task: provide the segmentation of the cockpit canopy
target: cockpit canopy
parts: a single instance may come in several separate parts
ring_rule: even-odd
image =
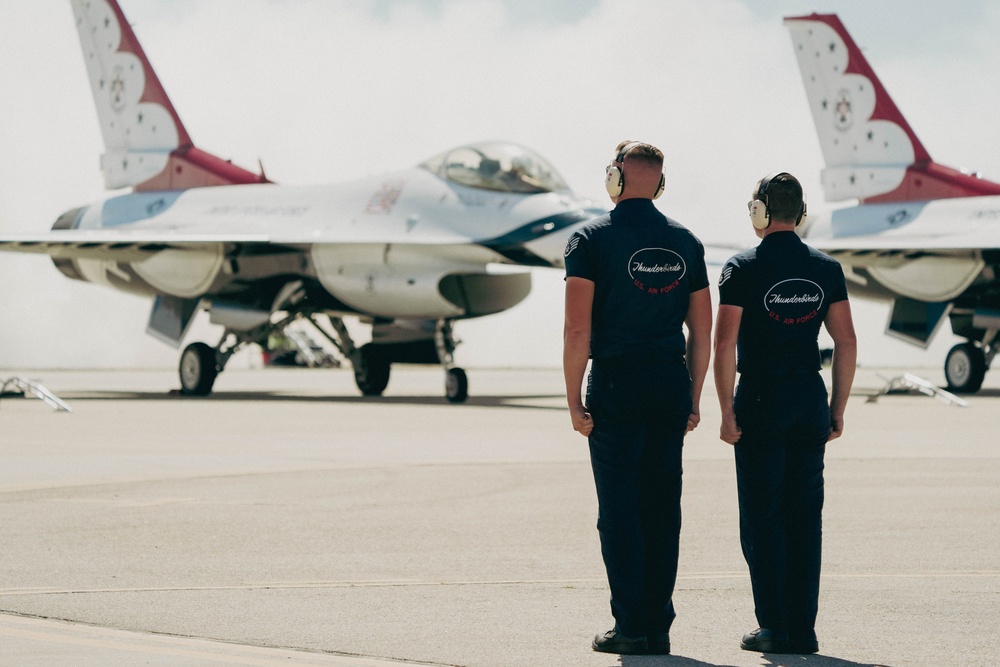
[[[468,145],[453,149],[428,160],[420,166],[445,179],[469,187],[504,192],[531,194],[569,190],[568,186],[549,163],[532,151],[511,143],[488,142]]]

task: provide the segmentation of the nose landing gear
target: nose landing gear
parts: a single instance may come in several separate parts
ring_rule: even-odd
[[[461,403],[466,401],[468,397],[468,380],[465,371],[461,368],[454,367],[446,370],[445,392],[447,400],[452,403]]]
[[[468,397],[468,380],[464,369],[453,366],[453,352],[459,342],[454,338],[452,322],[448,320],[439,320],[435,329],[435,344],[439,360],[445,368],[445,396],[449,403],[464,403]]]

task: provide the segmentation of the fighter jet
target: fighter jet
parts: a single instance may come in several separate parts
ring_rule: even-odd
[[[891,308],[885,333],[926,348],[946,317],[955,335],[967,339],[949,350],[944,366],[948,389],[957,392],[977,392],[998,349],[996,338],[1000,320],[1000,184],[934,162],[836,15],[815,15],[786,18],[825,161],[821,179],[826,201],[858,200],[858,205],[839,209],[811,223],[802,231],[811,244],[842,261],[850,291],[861,297],[890,302]]]
[[[181,352],[179,370],[182,393],[206,396],[233,354],[249,344],[260,344],[298,320],[310,321],[351,362],[358,388],[365,395],[380,395],[388,384],[392,363],[434,363],[446,368],[445,395],[453,403],[467,400],[468,375],[453,363],[455,322],[500,312],[520,303],[530,292],[530,267],[561,267],[566,240],[579,225],[605,210],[573,194],[551,164],[528,148],[498,140],[449,149],[415,167],[343,184],[310,186],[280,185],[196,147],[116,0],[71,0],[105,146],[101,167],[108,190],[132,190],[61,214],[47,234],[0,237],[0,250],[48,254],[65,276],[152,298],[147,333],[179,348],[196,314],[203,309],[224,331],[218,343],[192,342]],[[371,326],[371,342],[356,346],[343,320],[351,316]]]

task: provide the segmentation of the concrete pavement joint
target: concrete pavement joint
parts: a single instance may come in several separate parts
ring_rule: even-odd
[[[455,581],[426,581],[414,580],[382,581],[328,581],[306,582],[257,582],[226,586],[133,587],[118,588],[68,589],[42,588],[16,588],[0,589],[0,596],[61,595],[158,592],[204,592],[213,591],[360,588],[433,587],[482,586],[517,586],[548,585],[563,586],[583,584],[605,585],[606,580],[602,578],[579,578],[573,579],[477,580]],[[822,575],[824,579],[873,579],[886,578],[897,579],[1000,578],[1000,571],[960,571],[956,572],[936,571],[905,573],[831,573]],[[744,572],[678,574],[677,581],[686,581],[721,579],[741,579],[749,576]]]

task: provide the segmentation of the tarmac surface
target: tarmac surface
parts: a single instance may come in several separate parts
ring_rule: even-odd
[[[383,399],[360,398],[349,370],[268,369],[226,371],[210,397],[196,400],[169,393],[178,383],[173,371],[64,371],[0,370],[0,382],[16,374],[39,381],[70,405],[72,413],[54,411],[37,399],[0,397],[0,526],[0,666],[361,665],[458,665],[470,667],[677,667],[996,665],[1000,622],[1000,376],[995,372],[964,409],[913,391],[866,399],[903,371],[860,369],[847,416],[846,435],[828,447],[823,578],[818,625],[820,655],[789,656],[743,652],[738,639],[756,626],[747,571],[740,551],[732,451],[718,439],[718,407],[711,386],[705,391],[702,426],[685,442],[684,522],[671,657],[623,657],[592,652],[590,639],[612,625],[596,527],[596,502],[585,439],[570,430],[559,370],[469,370],[471,400],[463,406],[445,403],[441,371],[399,366]],[[940,370],[916,371],[932,382],[943,382]]]

